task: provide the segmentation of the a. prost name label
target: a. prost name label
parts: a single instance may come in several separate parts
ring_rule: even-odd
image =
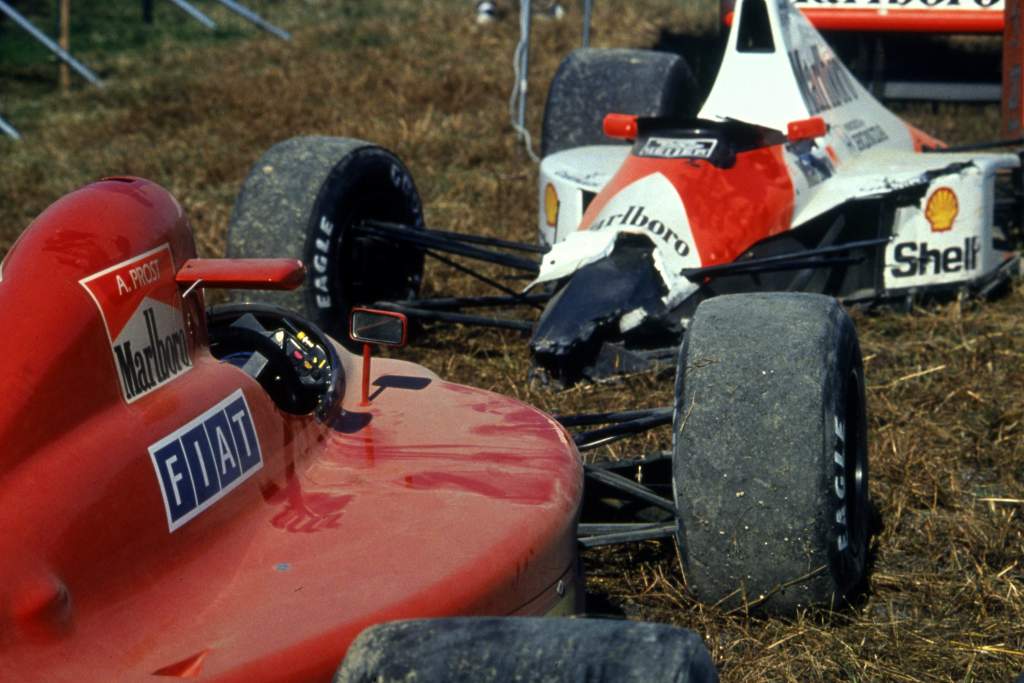
[[[213,407],[149,447],[149,451],[164,502],[169,531],[173,532],[194,518],[248,478],[262,467],[262,453],[250,410],[240,388]]]
[[[183,320],[180,295],[175,281],[173,261],[169,245],[165,244],[81,280],[81,284],[91,296],[100,310],[111,346],[114,362],[125,401],[131,403],[191,369],[192,365]]]

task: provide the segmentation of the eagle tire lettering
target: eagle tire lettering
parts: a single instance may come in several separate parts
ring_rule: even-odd
[[[411,175],[391,152],[374,145],[349,141],[355,147],[337,160],[321,187],[306,227],[305,256],[307,275],[304,295],[306,308],[317,323],[334,333],[347,344],[346,328],[351,307],[407,298],[412,290],[417,291],[422,271],[423,254],[398,239],[368,239],[357,229],[364,221],[378,221],[422,228],[423,223],[421,203]]]
[[[700,601],[742,607],[751,599],[757,601],[757,609],[783,615],[813,604],[834,605],[863,589],[868,532],[867,461],[862,362],[853,323],[834,299],[804,293],[751,293],[713,297],[702,302],[691,320],[680,349],[673,420],[673,485],[678,517],[677,538],[690,589]]]
[[[320,136],[300,136],[281,141],[266,151],[252,167],[239,195],[229,226],[227,252],[230,257],[245,258],[290,257],[302,260],[307,270],[303,286],[295,290],[262,293],[256,298],[243,291],[230,295],[236,301],[260,300],[302,313],[345,344],[349,310],[355,305],[409,298],[417,293],[423,267],[423,253],[398,240],[364,238],[357,226],[370,220],[422,227],[421,202],[410,174],[392,152],[363,140]]]
[[[837,507],[835,514],[836,536],[836,550],[841,553],[849,547],[848,520],[848,509],[846,497],[846,463],[845,440],[845,423],[836,415],[834,421],[835,442],[833,454],[834,476],[834,484],[833,491],[835,495]]]
[[[314,236],[313,243],[313,252],[312,267],[310,273],[311,281],[315,295],[316,307],[321,310],[331,309],[333,302],[329,283],[330,247],[334,230],[334,224],[327,216],[321,215],[317,225],[317,232]]]

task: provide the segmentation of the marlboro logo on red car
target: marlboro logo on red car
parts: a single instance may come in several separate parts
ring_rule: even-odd
[[[169,246],[164,245],[83,279],[79,282],[95,301],[103,318],[125,401],[130,403],[149,393],[191,369],[192,365],[184,328],[180,294],[174,278],[173,262]]]

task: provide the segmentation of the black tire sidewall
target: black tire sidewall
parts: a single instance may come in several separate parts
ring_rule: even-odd
[[[827,547],[832,575],[839,596],[846,600],[861,587],[866,569],[869,522],[867,487],[868,470],[864,375],[859,346],[852,321],[845,315],[837,316],[834,324],[836,331],[835,356],[835,372],[829,376],[832,386],[826,388],[825,396],[833,398],[831,403],[826,402],[825,425],[834,425],[830,435],[828,428],[824,433],[823,453],[831,456],[831,467],[823,468],[824,486],[829,492],[829,505],[823,518],[821,542]],[[858,486],[850,476],[854,468],[860,468],[862,480]]]
[[[417,293],[422,276],[423,253],[411,247],[378,244],[368,252],[363,241],[356,238],[351,226],[365,218],[424,228],[422,206],[411,175],[396,156],[381,147],[367,146],[355,150],[337,163],[322,185],[310,214],[303,254],[307,275],[304,299],[306,309],[321,327],[343,340],[347,340],[347,318],[352,306],[373,304],[374,300],[406,298]],[[355,278],[368,274],[369,269],[376,271],[383,289],[362,288]]]
[[[559,66],[548,90],[542,121],[541,152],[543,156],[574,147],[597,144],[623,144],[605,137],[602,122],[605,115],[612,112],[645,116],[686,116],[695,105],[696,82],[689,67],[681,56],[669,53],[635,49],[579,48],[569,54]]]
[[[732,457],[737,450],[758,451],[762,435],[770,443],[780,444],[779,435],[748,434],[736,440],[743,431],[729,420],[744,420],[756,427],[761,416],[743,413],[744,408],[703,394],[704,409],[720,413],[699,415],[687,426],[703,381],[699,371],[687,373],[687,364],[701,361],[691,357],[691,331],[683,336],[676,376],[673,428],[673,486],[679,517],[677,535],[690,589],[704,602],[719,602],[749,577],[748,599],[756,600],[762,591],[771,596],[757,607],[769,612],[791,613],[796,607],[844,600],[862,587],[866,563],[868,528],[866,433],[862,364],[853,324],[836,302],[824,306],[825,297],[762,294],[741,296],[751,298],[750,319],[755,319],[761,307],[770,306],[771,297],[787,296],[790,305],[822,320],[814,343],[801,338],[769,340],[774,347],[730,348],[743,371],[715,368],[726,374],[725,389],[711,381],[715,391],[729,391],[729,382],[739,396],[762,378],[740,376],[754,366],[743,363],[743,357],[772,356],[777,359],[765,361],[779,376],[774,389],[803,392],[803,405],[817,403],[819,411],[783,415],[775,429],[787,430],[797,420],[802,434],[818,434],[793,447],[793,452],[769,452],[753,458]],[[786,350],[803,344],[795,356],[816,366],[818,389],[801,384],[786,385]],[[741,498],[738,481],[772,480],[775,493],[763,508],[752,507],[755,501]],[[705,351],[712,342],[737,339],[705,325],[699,331]],[[861,486],[852,487],[845,463],[861,468]],[[738,551],[724,531],[744,527]],[[759,533],[765,555],[748,545]],[[828,570],[802,578],[814,566],[826,566]],[[743,600],[735,595],[723,604],[739,607]],[[773,593],[773,587],[799,579],[793,586]],[[836,438],[837,417],[846,438]],[[780,482],[778,472],[789,472],[789,479]],[[732,437],[727,448],[715,440],[728,438]],[[841,447],[843,464],[839,465],[835,454]],[[851,507],[848,496],[860,496]],[[696,500],[687,499],[697,490]]]
[[[449,683],[453,681],[585,681],[595,683],[685,681],[691,683],[717,683],[719,678],[709,651],[697,633],[665,624],[624,620],[518,616],[514,617],[450,617],[389,622],[368,627],[354,640],[335,676],[334,683],[358,683],[414,680],[423,683]]]

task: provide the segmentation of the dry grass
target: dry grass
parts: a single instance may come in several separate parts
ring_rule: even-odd
[[[38,123],[23,126],[24,143],[0,142],[0,255],[35,214],[61,194],[100,175],[132,173],[155,179],[176,194],[192,217],[203,254],[219,255],[235,193],[252,162],[274,141],[309,133],[361,137],[393,149],[407,162],[419,184],[430,225],[531,240],[535,221],[535,172],[508,130],[506,108],[516,27],[511,20],[484,30],[471,24],[468,1],[363,3],[354,10],[310,0],[297,8],[268,0],[254,5],[295,32],[292,45],[261,36],[146,54],[91,57],[111,83],[105,91],[83,90],[37,102]],[[1024,292],[1019,288],[1004,299],[981,306],[952,304],[902,315],[893,313],[857,318],[868,370],[873,495],[882,517],[870,592],[861,606],[833,613],[811,611],[791,621],[758,619],[700,606],[686,594],[671,545],[653,543],[586,555],[589,589],[629,616],[688,625],[704,636],[727,681],[881,680],[910,681],[1008,680],[1024,668],[1024,391]],[[451,329],[429,338],[410,354],[445,376],[513,395],[554,412],[669,403],[672,378],[648,375],[556,393],[524,382],[529,361],[522,336]],[[641,9],[633,3],[596,3],[595,44],[650,46],[665,26],[678,33],[708,30],[715,7],[710,0],[683,7],[668,0],[649,0]],[[988,137],[997,116],[991,108],[945,106],[910,108],[908,117],[957,142]],[[563,23],[536,23],[532,123],[536,131],[542,94],[560,56],[578,41],[576,15]],[[631,448],[664,446],[656,433]],[[4,106],[26,107],[15,95]],[[433,285],[449,275],[434,269]]]
[[[870,592],[862,606],[832,614],[811,611],[790,622],[752,619],[698,606],[686,596],[670,550],[651,547],[634,549],[632,559],[607,553],[592,558],[588,566],[598,589],[633,616],[682,623],[704,634],[727,680],[901,680],[912,681],[1009,680],[1024,668],[1024,636],[1019,628],[1024,602],[1023,524],[1024,414],[1019,389],[1024,381],[1024,344],[1018,331],[1024,308],[1024,294],[1019,290],[1006,299],[983,306],[961,307],[955,304],[905,315],[891,313],[857,320],[867,364],[872,441],[871,458],[873,495],[885,526],[875,540],[876,556]]]

